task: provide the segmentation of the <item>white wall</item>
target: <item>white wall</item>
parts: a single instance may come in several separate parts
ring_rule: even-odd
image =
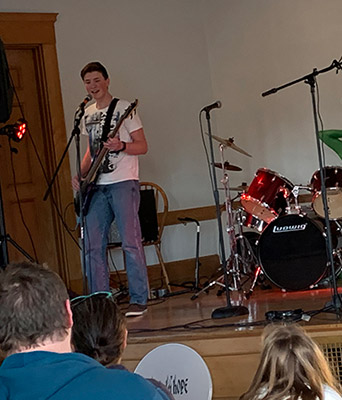
[[[233,136],[237,145],[254,155],[252,160],[228,148],[224,153],[228,161],[243,168],[243,172],[231,172],[230,177],[231,184],[250,183],[258,167],[267,167],[284,175],[294,183],[307,183],[318,165],[314,134],[310,93],[308,86],[301,83],[266,98],[261,97],[261,92],[310,73],[314,67],[323,68],[342,55],[340,41],[342,30],[340,19],[342,4],[340,0],[104,0],[95,3],[89,0],[78,2],[67,0],[54,2],[43,0],[1,0],[0,12],[57,12],[56,37],[67,132],[71,131],[74,110],[85,94],[78,71],[90,60],[99,60],[107,66],[110,73],[112,94],[130,100],[138,98],[140,102],[139,111],[143,121],[149,144],[149,153],[141,158],[141,179],[156,182],[164,188],[169,198],[171,210],[214,204],[198,122],[198,112],[205,105],[219,99],[223,104],[222,109],[212,111],[213,134],[227,138]],[[318,77],[321,101],[321,113],[327,129],[341,127],[341,76],[331,72]],[[166,227],[163,252],[167,261],[195,256],[195,227],[189,226]],[[216,253],[218,248],[216,222],[201,223],[201,255]],[[340,165],[340,159],[328,148],[326,154],[327,164]],[[71,168],[75,170],[74,149],[71,153]],[[215,150],[218,159],[218,146],[215,142]]]
[[[216,112],[218,136],[234,136],[237,144],[253,154],[252,160],[229,149],[226,152],[228,160],[244,168],[242,173],[232,173],[232,184],[239,183],[243,180],[250,182],[253,174],[259,167],[267,167],[284,175],[294,183],[307,183],[318,166],[310,88],[302,82],[267,97],[261,97],[262,92],[302,77],[312,72],[313,68],[321,69],[330,65],[333,59],[339,59],[342,55],[342,46],[339,39],[342,33],[340,16],[342,12],[342,2],[338,0],[217,0],[213,3],[209,1],[204,3],[203,13],[206,17],[205,22],[214,96],[223,101],[224,107]],[[336,75],[334,71],[318,76],[318,84],[320,91],[320,109],[325,129],[342,128],[342,74]],[[326,148],[327,165],[341,165],[341,161],[331,149]]]

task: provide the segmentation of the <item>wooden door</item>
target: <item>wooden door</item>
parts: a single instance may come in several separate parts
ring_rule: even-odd
[[[2,192],[6,231],[15,242],[40,263],[45,262],[52,266],[58,266],[58,250],[56,246],[55,234],[56,230],[53,218],[51,197],[48,201],[42,201],[47,185],[45,176],[51,176],[47,170],[48,163],[46,159],[49,155],[49,142],[40,110],[39,101],[42,95],[39,91],[39,87],[35,71],[36,59],[35,49],[7,49],[6,54],[14,84],[16,95],[14,99],[11,117],[7,124],[14,124],[23,114],[27,120],[29,132],[20,143],[11,142],[13,147],[17,148],[17,153],[11,151],[7,136],[0,136],[0,177]],[[17,261],[25,259],[24,255],[9,241],[8,246],[9,261]]]
[[[5,44],[6,54],[16,93],[14,97],[12,113],[10,119],[6,124],[11,124],[24,115],[28,123],[29,132],[20,143],[12,143],[18,152],[11,151],[6,136],[0,135],[0,181],[2,189],[3,206],[6,231],[12,240],[41,263],[47,262],[52,269],[59,273],[69,287],[76,291],[82,289],[82,274],[80,266],[80,253],[76,234],[70,234],[65,227],[64,222],[70,227],[75,227],[75,219],[72,207],[68,208],[73,199],[70,178],[69,160],[67,156],[56,180],[50,197],[44,202],[43,197],[53,173],[67,143],[61,94],[54,31],[55,14],[0,13],[0,36]],[[22,260],[26,257],[8,241],[9,262]],[[65,209],[69,209],[66,222]]]

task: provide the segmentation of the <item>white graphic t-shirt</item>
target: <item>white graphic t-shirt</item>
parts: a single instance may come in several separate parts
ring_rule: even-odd
[[[139,180],[139,175],[138,156],[134,155],[129,155],[123,151],[117,154],[113,151],[109,151],[104,158],[99,170],[100,174],[96,184],[110,184],[128,180]],[[95,103],[87,107],[83,118],[80,125],[81,133],[89,136],[89,140],[90,152],[93,160],[100,148],[102,132],[106,117],[107,107],[103,109],[97,109]],[[142,123],[136,111],[123,121],[123,122],[118,132],[118,136],[121,141],[128,142],[132,142],[131,133],[143,127]],[[114,129],[121,116],[130,105],[129,101],[119,100],[114,110],[110,125],[110,132]]]

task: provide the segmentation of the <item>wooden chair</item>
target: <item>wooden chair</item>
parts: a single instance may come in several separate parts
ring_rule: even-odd
[[[168,199],[163,189],[157,184],[150,182],[140,182],[140,189],[141,199],[139,211],[139,216],[142,233],[142,243],[144,247],[150,246],[154,246],[161,268],[162,275],[166,286],[170,292],[169,278],[161,252],[161,246],[162,236],[168,212]],[[114,248],[120,248],[122,244],[110,238],[110,242],[108,243],[107,250]]]

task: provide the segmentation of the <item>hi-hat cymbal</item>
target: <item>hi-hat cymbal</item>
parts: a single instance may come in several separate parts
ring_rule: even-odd
[[[224,139],[214,135],[211,136],[220,143],[227,147],[229,147],[249,157],[253,157],[251,155],[241,148],[235,145],[234,142],[234,138]]]
[[[225,170],[236,171],[242,171],[242,168],[239,167],[231,164],[229,162],[225,161],[224,164],[224,168]],[[223,169],[222,168],[222,163],[214,162],[215,167]]]

